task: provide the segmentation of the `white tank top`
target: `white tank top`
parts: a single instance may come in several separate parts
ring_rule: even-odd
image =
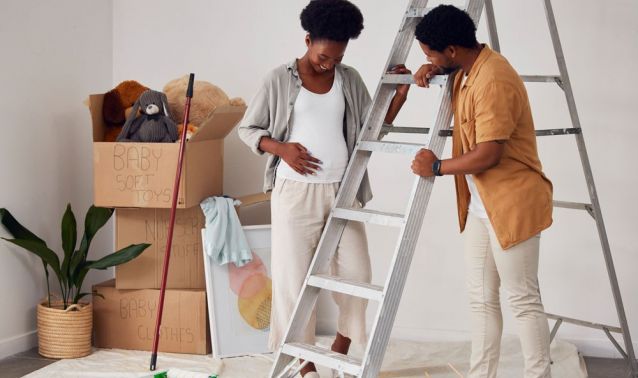
[[[471,174],[464,175],[470,192],[470,201],[469,205],[468,210],[472,215],[481,219],[488,219],[488,215],[475,183]]]
[[[478,190],[473,178],[472,174],[467,174],[465,176],[468,187],[470,194],[470,201],[468,209],[469,213],[481,219],[488,219],[488,216],[485,207],[481,198]],[[468,76],[464,74],[463,75],[461,86],[462,88]]]
[[[321,161],[320,168],[315,175],[302,175],[293,170],[285,161],[280,160],[275,176],[297,181],[311,183],[332,183],[341,182],[348,163],[348,151],[343,132],[345,105],[345,100],[342,88],[342,79],[336,70],[332,87],[329,92],[322,94],[314,93],[302,87],[296,99],[291,116],[290,126],[291,130],[288,142],[294,142],[299,143],[305,147],[311,155]]]

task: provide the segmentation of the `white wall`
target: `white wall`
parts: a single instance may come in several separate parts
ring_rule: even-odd
[[[158,90],[170,79],[195,71],[197,79],[215,82],[231,95],[250,99],[268,70],[305,52],[298,15],[305,1],[259,2],[218,2],[195,0],[182,3],[114,0],[112,12],[108,2],[56,2],[55,7],[33,2],[9,2],[8,12],[3,9],[0,33],[4,51],[14,51],[13,60],[3,59],[2,114],[10,114],[5,129],[20,126],[18,139],[30,136],[30,143],[2,139],[3,151],[10,151],[2,161],[2,182],[13,182],[2,187],[2,202],[53,244],[58,241],[57,220],[68,196],[81,214],[91,200],[89,131],[88,118],[80,102],[88,92],[102,91],[126,79],[135,79]],[[633,217],[638,208],[633,196],[638,179],[632,166],[632,141],[638,137],[638,131],[631,124],[636,97],[633,91],[637,80],[632,74],[633,62],[638,58],[637,27],[630,17],[638,13],[638,3],[620,0],[605,4],[592,0],[580,1],[577,10],[569,0],[555,0],[555,10],[604,213],[632,332],[638,338],[638,297],[634,296],[638,280],[631,270],[638,263],[635,253],[638,238]],[[463,261],[455,214],[452,178],[444,178],[436,185],[395,325],[394,337],[447,340],[468,338],[468,317],[463,281]],[[615,325],[615,313],[593,222],[581,213],[557,209],[554,225],[543,237],[540,279],[547,311]],[[497,0],[495,4],[503,51],[521,74],[556,73],[540,2],[512,2]],[[344,62],[357,68],[373,93],[407,1],[355,1],[364,12],[366,28],[359,40],[352,41]],[[4,253],[0,267],[3,287],[19,287],[21,295],[1,295],[2,305],[23,309],[3,316],[12,318],[0,324],[0,339],[9,340],[33,329],[33,304],[43,293],[37,262],[15,253]],[[568,136],[540,140],[541,159],[555,184],[556,199],[586,201],[587,196],[573,141]],[[370,168],[376,197],[370,207],[400,212],[412,181],[408,158],[392,157],[382,160],[375,157]],[[241,195],[260,191],[264,159],[251,155],[234,133],[226,139],[225,193]],[[529,88],[538,128],[569,127],[569,121],[559,89],[539,85]],[[396,124],[408,126],[428,126],[434,117],[436,90],[414,90]],[[376,227],[368,228],[375,282],[382,284],[396,235]],[[603,334],[565,325],[558,336],[575,341],[585,353],[600,355],[615,353]],[[330,330],[333,311],[329,301],[322,301],[321,329]],[[415,48],[407,64],[415,69],[424,60]],[[515,333],[515,327],[507,310],[505,332]],[[52,161],[41,165],[13,162]],[[32,112],[35,101],[44,111]],[[482,26],[480,38],[487,40]],[[112,35],[112,64],[109,43]]]
[[[112,63],[112,4],[108,2],[63,0],[59,1],[11,0],[2,2],[0,14],[0,45],[3,52],[0,67],[0,109],[3,136],[0,140],[0,207],[7,207],[19,221],[46,240],[51,249],[61,250],[60,223],[67,201],[71,203],[79,223],[83,225],[84,215],[92,201],[92,169],[91,126],[88,111],[82,103],[89,93],[110,88]],[[0,358],[37,346],[35,331],[35,311],[37,302],[45,296],[46,289],[41,262],[25,251],[0,241]],[[112,227],[109,223],[93,243],[92,257],[99,257],[113,250]],[[112,276],[112,272],[93,272],[88,275],[85,288]],[[59,291],[56,282],[51,278],[52,291]],[[8,237],[4,230],[0,230],[1,236]]]
[[[184,3],[159,3],[148,0],[128,1],[114,0],[114,83],[127,79],[135,79],[159,89],[170,79],[193,71],[197,78],[217,83],[231,95],[250,99],[268,70],[304,53],[303,33],[297,17],[305,2],[294,1],[262,2],[214,2],[201,0]],[[636,78],[632,73],[634,62],[638,58],[637,27],[630,17],[638,13],[638,4],[628,0],[603,3],[592,0],[580,1],[577,10],[569,0],[556,0],[554,6],[597,184],[632,332],[638,338],[638,298],[635,294],[638,280],[632,270],[638,262],[635,252],[638,239],[634,217],[638,207],[633,195],[638,182],[632,163],[633,142],[638,136],[638,129],[633,128]],[[456,220],[452,178],[442,178],[435,188],[394,328],[394,336],[418,339],[465,339],[469,338],[461,243]],[[543,237],[540,279],[547,311],[609,324],[617,323],[594,224],[585,213],[558,209],[555,215],[555,224]],[[541,2],[512,2],[497,0],[495,5],[503,51],[521,74],[557,74]],[[354,66],[360,71],[370,90],[374,91],[407,1],[359,1],[365,17],[365,29],[360,39],[351,42],[344,62]],[[547,174],[554,181],[557,200],[588,201],[574,142],[570,136],[540,139],[540,150]],[[375,198],[370,207],[400,212],[412,181],[408,158],[389,157],[373,160],[370,168]],[[260,191],[264,159],[251,155],[234,133],[226,139],[225,191],[232,196]],[[571,127],[561,92],[555,87],[537,85],[529,88],[538,128]],[[412,89],[410,98],[396,124],[408,126],[427,126],[434,118],[436,91]],[[383,283],[396,235],[377,227],[368,227],[375,282]],[[615,351],[602,333],[564,325],[558,336],[575,341],[586,354],[615,355]],[[320,325],[324,331],[333,329],[331,301],[322,301]],[[409,59],[409,66],[415,68],[424,61],[417,48]],[[510,312],[506,309],[506,333],[516,332]],[[480,37],[486,42],[485,28],[481,24]]]

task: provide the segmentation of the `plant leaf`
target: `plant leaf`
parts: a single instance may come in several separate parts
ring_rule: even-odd
[[[91,261],[87,262],[81,262],[73,276],[73,283],[75,287],[81,289],[82,284],[85,277],[89,270],[88,265],[93,262]]]
[[[37,241],[45,245],[46,245],[46,242],[20,224],[12,215],[8,210],[4,208],[0,208],[0,220],[3,225],[12,236],[17,239],[30,240]]]
[[[92,269],[98,269],[102,270],[125,263],[135,258],[141,254],[144,250],[150,246],[150,244],[143,243],[145,244],[138,244],[130,245],[104,257],[87,265],[87,268]]]
[[[61,268],[61,272],[63,276],[63,282],[67,283],[71,282],[69,267],[77,241],[77,226],[75,217],[70,204],[67,204],[66,210],[62,219],[61,229],[62,245],[64,253],[64,259]]]
[[[88,210],[85,219],[85,228],[79,251],[82,257],[82,261],[86,261],[90,244],[97,231],[106,224],[112,215],[114,210],[108,208],[96,207],[92,205]]]
[[[44,244],[38,241],[33,240],[17,239],[10,239],[2,238],[5,240],[23,248],[35,254],[41,258],[45,263],[52,267],[52,268],[58,277],[59,280],[61,280],[60,264],[59,259],[55,252],[50,249]]]
[[[62,245],[66,260],[67,258],[70,262],[70,258],[73,253],[74,252],[77,240],[77,226],[75,217],[71,208],[71,204],[67,204],[66,210],[63,216],[62,221],[61,227]],[[69,264],[67,261],[66,265],[67,269]],[[65,265],[63,262],[63,266]]]
[[[138,244],[134,245],[131,245],[104,257],[99,260],[82,262],[78,267],[74,276],[74,287],[81,288],[84,278],[90,269],[98,269],[102,270],[128,262],[141,254],[144,250],[150,246],[150,244]]]
[[[71,259],[70,265],[69,268],[69,277],[71,281],[75,283],[77,274],[79,274],[79,269],[80,265],[84,263],[83,259],[84,257],[80,252],[78,249],[77,251],[75,251]]]

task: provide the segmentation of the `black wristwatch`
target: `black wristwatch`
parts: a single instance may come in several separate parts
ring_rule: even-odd
[[[442,176],[444,175],[440,172],[441,166],[441,160],[437,159],[432,165],[432,172],[433,172],[435,176]]]

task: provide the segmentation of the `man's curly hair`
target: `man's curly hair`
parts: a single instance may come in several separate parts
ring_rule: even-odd
[[[448,46],[459,46],[469,48],[475,47],[478,43],[476,37],[476,27],[470,16],[464,11],[451,5],[439,5],[426,14],[416,27],[415,34],[417,40],[426,45],[433,50],[441,52]]]
[[[312,0],[303,10],[300,15],[302,28],[308,32],[312,40],[328,40],[340,42],[346,42],[359,36],[363,28],[363,15],[357,6],[346,0]]]

